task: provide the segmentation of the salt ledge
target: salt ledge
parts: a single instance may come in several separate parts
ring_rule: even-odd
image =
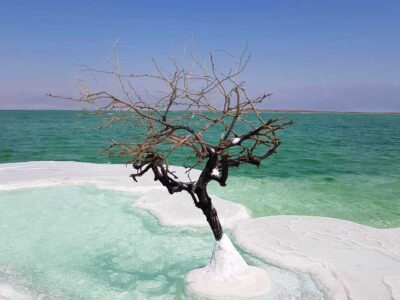
[[[308,273],[326,289],[329,298],[337,300],[346,299],[392,299],[400,299],[400,228],[388,229],[378,229],[343,220],[319,217],[291,216],[276,216],[251,219],[244,206],[214,197],[223,225],[228,228],[234,228],[233,235],[240,246],[266,261],[283,267]],[[128,176],[133,170],[122,165],[100,164],[69,162],[46,162],[32,162],[0,164],[0,190],[9,190],[30,187],[48,186],[70,184],[93,184],[100,188],[131,192],[142,196],[134,205],[147,209],[166,225],[180,226],[191,225],[207,226],[203,216],[193,205],[189,197],[185,200],[184,194],[171,198],[162,186],[149,174],[140,179],[140,183],[134,184]],[[183,179],[184,173],[183,168],[175,167],[176,174]],[[158,209],[164,200],[169,209]],[[200,173],[194,170],[192,175],[194,179]],[[187,280],[193,279],[189,274]],[[0,299],[2,294],[0,289]]]
[[[379,229],[361,225],[353,222],[330,218],[322,217],[290,216],[273,216],[240,221],[234,228],[234,235],[239,245],[246,250],[272,263],[283,267],[308,273],[327,289],[328,296],[332,299],[400,299],[400,228],[388,229]]]

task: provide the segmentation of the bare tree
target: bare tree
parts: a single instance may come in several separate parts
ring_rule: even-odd
[[[154,73],[145,74],[121,72],[117,52],[115,58],[115,63],[112,70],[101,70],[83,66],[83,71],[97,76],[102,75],[111,75],[118,84],[119,90],[118,94],[104,90],[91,91],[86,83],[82,94],[78,97],[51,96],[98,105],[101,111],[120,112],[111,117],[111,121],[125,119],[135,122],[135,127],[143,129],[145,133],[137,140],[132,142],[112,140],[106,150],[111,155],[119,155],[125,158],[127,162],[132,163],[136,173],[131,175],[134,181],[150,171],[154,173],[154,180],[159,181],[172,194],[184,191],[190,195],[196,207],[202,210],[210,226],[217,241],[221,239],[223,232],[217,212],[207,191],[207,185],[213,180],[225,187],[230,169],[247,163],[259,167],[261,162],[274,154],[281,143],[275,133],[293,122],[277,118],[265,120],[258,108],[271,94],[264,94],[253,98],[246,90],[244,82],[237,79],[248,63],[250,57],[245,50],[240,57],[233,57],[228,52],[210,53],[207,60],[199,61],[192,50],[189,55],[189,62],[185,54],[185,63],[181,64],[175,60],[170,60],[170,71],[164,69],[153,59]],[[168,159],[172,153],[186,148],[195,159],[185,166],[188,176],[187,180],[182,182],[169,167]],[[230,69],[223,71],[216,66],[215,56],[221,54],[233,62]],[[194,168],[201,168],[201,175],[195,180],[190,179],[189,172]],[[150,92],[144,88],[145,82],[150,84],[155,91]]]

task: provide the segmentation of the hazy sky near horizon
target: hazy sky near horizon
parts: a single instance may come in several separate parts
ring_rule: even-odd
[[[57,1],[43,0],[37,1],[1,0],[0,8],[0,109],[62,109],[75,108],[71,103],[52,99],[45,96],[46,91],[67,95],[76,92],[80,69],[76,64],[81,64],[104,67],[112,55],[114,42],[119,39],[121,61],[127,70],[141,70],[150,65],[150,58],[182,57],[185,44],[195,43],[197,52],[204,56],[209,50],[223,49],[239,54],[247,44],[252,58],[246,71],[243,75],[251,92],[255,93],[267,91],[275,94],[266,108],[283,109],[357,111],[400,111],[400,1],[319,1],[315,0],[301,1],[235,1],[122,0],[118,1]]]

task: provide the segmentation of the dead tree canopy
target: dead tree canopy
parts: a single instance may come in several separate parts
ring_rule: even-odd
[[[279,118],[264,119],[264,114],[259,112],[258,108],[271,94],[252,96],[246,90],[244,82],[238,79],[248,63],[250,57],[244,53],[236,58],[223,51],[223,54],[232,61],[230,68],[219,69],[215,61],[215,56],[222,53],[210,54],[206,60],[197,59],[193,53],[189,54],[190,59],[185,58],[185,63],[180,63],[176,60],[169,60],[170,69],[166,70],[153,59],[154,73],[125,73],[120,70],[118,55],[111,70],[99,70],[84,66],[84,71],[96,76],[111,76],[118,86],[118,92],[105,90],[91,90],[87,83],[80,97],[61,97],[71,100],[98,105],[100,111],[120,112],[112,116],[112,120],[128,119],[134,122],[136,128],[140,128],[143,133],[133,141],[119,141],[112,139],[107,150],[110,155],[119,155],[125,158],[125,162],[132,163],[135,171],[131,176],[135,182],[150,170],[154,175],[154,180],[159,181],[172,194],[183,191],[188,192],[197,207],[202,210],[210,225],[216,240],[221,239],[223,232],[215,209],[207,192],[208,182],[214,181],[225,187],[230,167],[238,167],[243,164],[250,164],[258,167],[262,161],[274,154],[281,143],[280,139],[276,136],[276,132],[293,123]],[[168,159],[172,153],[183,149],[191,154],[192,161],[184,166],[189,171],[194,168],[201,168],[201,175],[193,181],[188,175],[187,181],[180,180],[168,166]]]

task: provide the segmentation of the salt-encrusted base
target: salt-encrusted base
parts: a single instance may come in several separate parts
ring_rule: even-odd
[[[221,240],[216,242],[214,248],[211,260],[207,266],[189,272],[186,278],[188,292],[208,297],[256,297],[266,294],[270,289],[270,282],[267,272],[263,269],[248,265],[237,251],[227,236],[224,234]]]

